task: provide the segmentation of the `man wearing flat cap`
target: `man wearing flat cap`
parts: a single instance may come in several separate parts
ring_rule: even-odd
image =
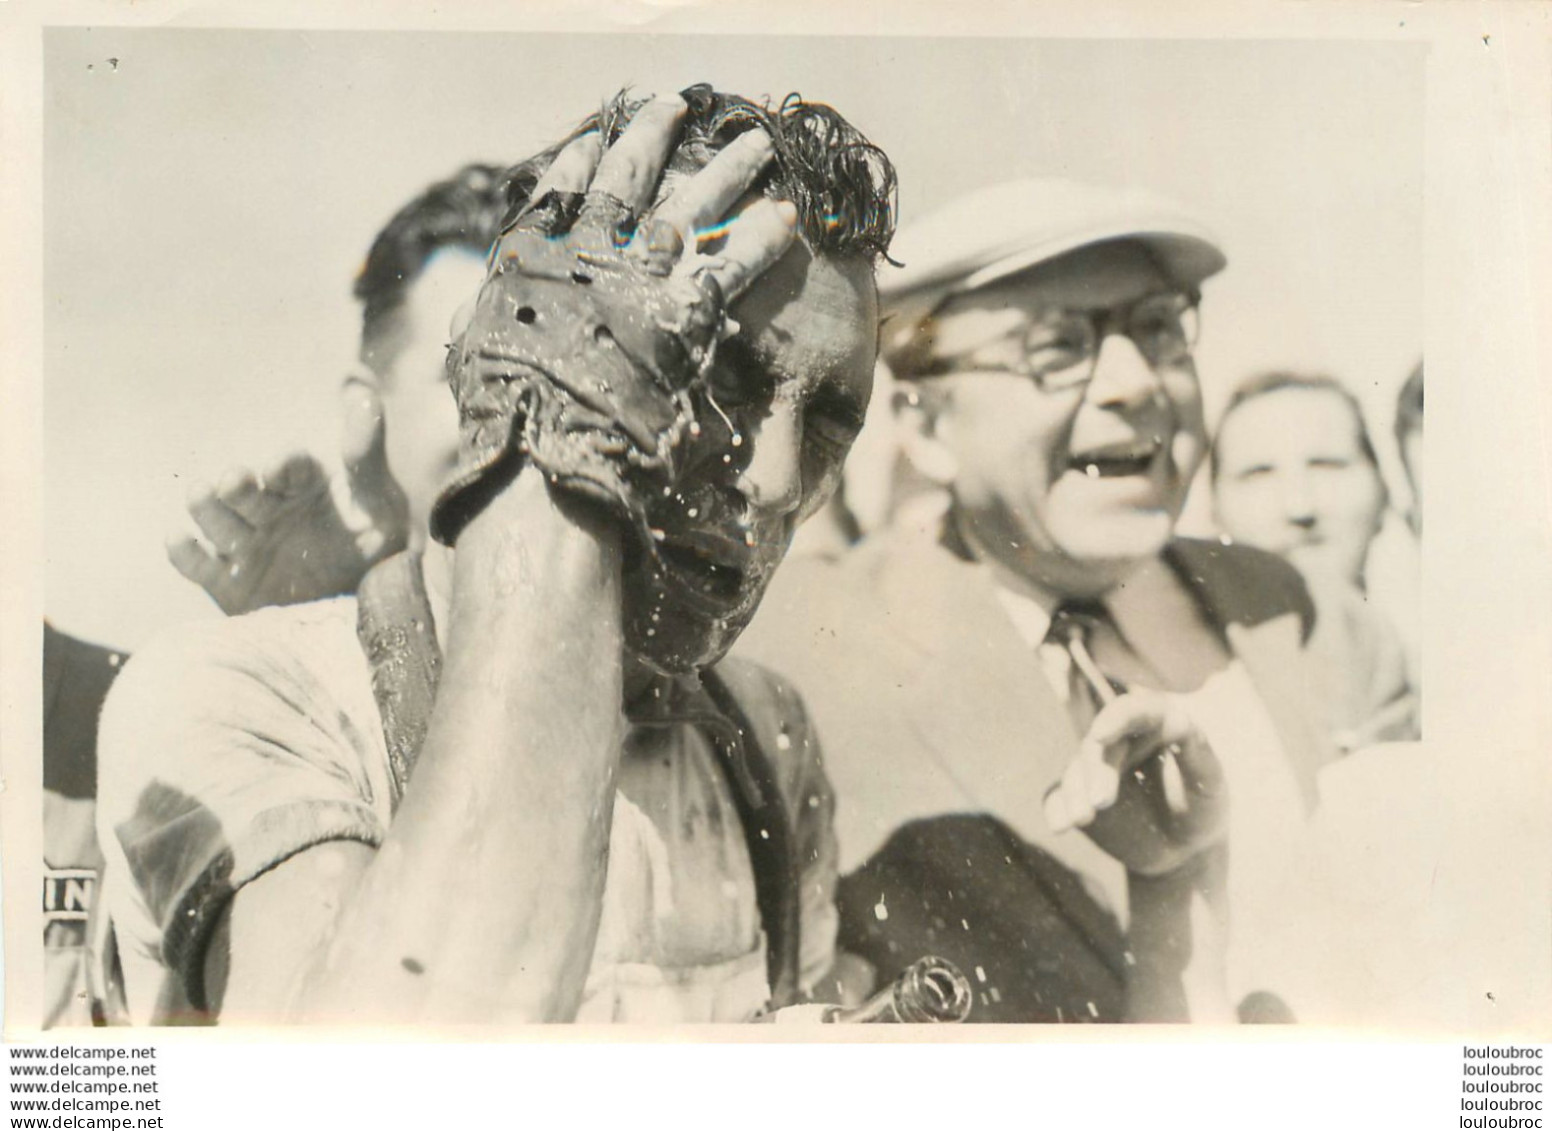
[[[773,588],[742,648],[784,671],[805,690],[837,791],[842,947],[871,961],[883,979],[923,950],[938,952],[974,975],[976,1021],[1234,1020],[1288,1015],[1228,926],[1231,905],[1240,939],[1274,936],[1277,910],[1258,865],[1298,828],[1315,798],[1314,773],[1329,755],[1308,705],[1302,648],[1313,616],[1306,592],[1292,568],[1255,550],[1176,538],[1175,525],[1207,443],[1195,359],[1202,284],[1226,264],[1207,231],[1177,209],[1148,197],[1051,180],[1000,185],[960,199],[901,234],[892,253],[905,269],[884,275],[884,356],[899,383],[895,401],[906,452],[917,471],[945,489],[947,508],[927,519],[909,512],[837,562],[795,562]]]

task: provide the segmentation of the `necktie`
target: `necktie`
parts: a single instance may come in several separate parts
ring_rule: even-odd
[[[1068,710],[1078,736],[1085,734],[1098,711],[1124,691],[1124,687],[1103,674],[1090,652],[1090,644],[1096,632],[1105,622],[1108,614],[1100,603],[1095,601],[1068,601],[1059,606],[1053,615],[1046,642],[1057,647],[1065,660]]]
[[[1058,606],[1046,641],[1060,644],[1069,658],[1068,687],[1068,710],[1079,736],[1086,735],[1098,711],[1127,691],[1127,684],[1104,673],[1089,652],[1097,631],[1106,629],[1118,634],[1103,605],[1093,601],[1071,601]],[[1187,806],[1185,790],[1178,765],[1170,754],[1166,752],[1159,761],[1160,784],[1167,804],[1176,813],[1184,812]]]

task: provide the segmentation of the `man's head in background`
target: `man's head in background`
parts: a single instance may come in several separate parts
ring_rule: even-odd
[[[169,560],[182,575],[205,590],[227,614],[239,614],[272,604],[292,604],[354,591],[365,571],[381,558],[424,541],[423,525],[410,522],[411,507],[427,508],[457,453],[457,416],[446,386],[443,363],[450,315],[476,290],[484,276],[485,255],[497,233],[506,202],[499,169],[472,164],[422,192],[401,209],[375,238],[354,286],[364,308],[358,367],[343,383],[342,476],[333,477],[314,455],[294,452],[260,473],[248,467],[229,468],[217,484],[197,482],[189,489],[188,513],[202,537],[176,530],[167,542]]]
[[[1219,421],[1211,452],[1214,508],[1219,528],[1233,539],[1283,556],[1308,574],[1337,578],[1362,589],[1369,548],[1380,527],[1389,499],[1359,404],[1350,392],[1331,377],[1271,371],[1237,388]]]
[[[445,362],[449,323],[455,311],[477,292],[484,278],[488,252],[497,237],[507,206],[506,180],[501,167],[473,163],[432,185],[402,207],[375,237],[353,288],[363,315],[360,359],[366,371],[348,379],[351,395],[379,399],[390,422],[385,434],[389,467],[408,499],[410,514],[424,516],[456,461],[458,439],[457,412],[446,386]],[[424,523],[410,522],[409,538],[413,546],[424,540]]]
[[[1226,262],[1205,229],[1171,205],[1147,196],[1046,179],[995,186],[957,201],[902,234],[894,253],[906,269],[887,284],[885,358],[902,384],[898,399],[906,418],[906,448],[917,468],[950,490],[957,529],[976,553],[1010,574],[1065,597],[1102,593],[1168,542],[1207,444],[1195,362],[1200,284]]]
[[[1420,360],[1399,392],[1394,428],[1398,448],[1411,490],[1412,504],[1407,517],[1415,533],[1421,536],[1423,516],[1423,428],[1424,406],[1424,365]]]

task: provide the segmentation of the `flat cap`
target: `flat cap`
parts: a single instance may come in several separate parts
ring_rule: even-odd
[[[1123,240],[1143,244],[1178,285],[1191,288],[1224,268],[1227,260],[1210,231],[1185,209],[1166,199],[1140,190],[1107,188],[1063,179],[1041,178],[992,185],[964,195],[901,230],[889,252],[903,267],[879,272],[880,296],[890,317],[885,336],[885,359],[904,346],[920,322],[950,296],[975,290],[1083,247]]]

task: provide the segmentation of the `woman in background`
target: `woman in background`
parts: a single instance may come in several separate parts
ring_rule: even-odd
[[[1301,569],[1315,599],[1318,615],[1312,647],[1324,658],[1328,684],[1323,690],[1339,746],[1348,751],[1379,741],[1404,741],[1418,738],[1417,700],[1402,642],[1392,622],[1369,601],[1366,579],[1369,552],[1389,506],[1389,496],[1358,402],[1343,385],[1329,377],[1278,371],[1254,377],[1235,391],[1220,419],[1210,455],[1214,511],[1220,530],[1233,540],[1277,553]]]

